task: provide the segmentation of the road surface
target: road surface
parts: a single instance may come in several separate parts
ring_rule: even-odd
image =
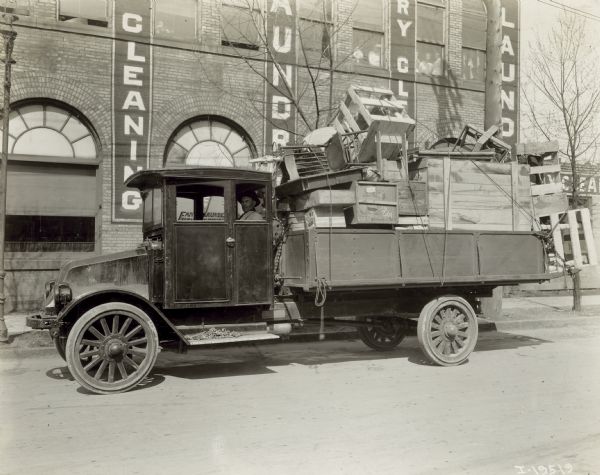
[[[600,473],[600,324],[582,327],[481,334],[478,346],[465,365],[448,368],[429,366],[421,355],[415,337],[409,337],[393,353],[377,353],[357,341],[303,342],[199,352],[186,355],[162,354],[146,385],[128,393],[108,396],[93,395],[78,387],[59,357],[46,351],[18,356],[0,350],[0,474],[235,474],[501,474]]]

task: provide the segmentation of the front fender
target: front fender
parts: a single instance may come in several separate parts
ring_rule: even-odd
[[[78,296],[76,300],[71,301],[65,308],[61,310],[58,316],[57,322],[62,334],[69,332],[64,330],[69,328],[86,312],[92,308],[107,302],[124,302],[136,306],[148,314],[155,325],[161,339],[171,339],[175,336],[179,341],[185,342],[183,336],[171,322],[170,322],[162,311],[146,298],[136,292],[120,289],[111,288],[99,290]]]

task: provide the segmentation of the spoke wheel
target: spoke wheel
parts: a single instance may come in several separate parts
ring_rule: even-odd
[[[452,366],[464,363],[476,345],[478,334],[478,325],[475,312],[466,300],[457,296],[444,296],[429,302],[420,313],[417,331],[418,341],[426,357],[433,363],[444,366]]]
[[[71,374],[83,387],[95,393],[106,394],[123,392],[132,388],[144,379],[153,367],[159,351],[158,335],[151,319],[139,308],[129,304],[118,302],[111,302],[94,307],[81,316],[74,325],[69,334],[66,347],[66,360]]]
[[[392,350],[404,339],[405,335],[404,329],[396,319],[390,318],[373,319],[369,318],[365,321],[373,325],[358,326],[358,332],[359,336],[366,345],[378,351],[388,351]]]

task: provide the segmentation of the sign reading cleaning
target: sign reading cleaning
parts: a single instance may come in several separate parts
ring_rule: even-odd
[[[120,222],[139,222],[141,218],[142,201],[138,191],[125,187],[124,182],[131,174],[149,167],[152,56],[150,43],[151,31],[151,17],[150,0],[121,0],[114,3],[113,84],[113,200],[112,220]]]

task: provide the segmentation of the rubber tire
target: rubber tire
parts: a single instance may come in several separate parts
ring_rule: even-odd
[[[76,321],[68,335],[66,350],[66,359],[68,367],[73,377],[81,386],[90,391],[99,394],[111,394],[125,392],[131,389],[141,382],[149,373],[153,367],[159,352],[159,340],[155,325],[147,314],[137,307],[123,302],[111,302],[102,304],[87,311]],[[103,383],[97,382],[86,373],[80,363],[78,341],[84,334],[89,326],[95,322],[103,314],[118,313],[122,315],[126,313],[132,314],[138,317],[145,331],[147,340],[147,355],[138,369],[125,379],[114,383]]]
[[[403,328],[399,328],[396,332],[396,334],[392,337],[390,342],[382,343],[374,339],[372,333],[370,333],[369,328],[373,328],[366,326],[357,327],[358,334],[363,343],[369,347],[377,351],[391,351],[395,349],[405,337],[406,333]]]
[[[444,366],[455,366],[461,364],[466,361],[476,345],[478,336],[478,324],[476,315],[472,307],[464,298],[452,295],[437,298],[431,301],[423,307],[418,320],[417,333],[419,344],[424,354],[428,360],[437,365]],[[443,355],[436,349],[431,336],[431,327],[433,319],[442,308],[451,305],[457,307],[466,315],[468,325],[468,334],[465,345],[457,355]]]
[[[65,361],[66,361],[66,342],[65,344],[61,344],[61,340],[58,335],[54,338],[53,339],[54,345],[60,357]]]

